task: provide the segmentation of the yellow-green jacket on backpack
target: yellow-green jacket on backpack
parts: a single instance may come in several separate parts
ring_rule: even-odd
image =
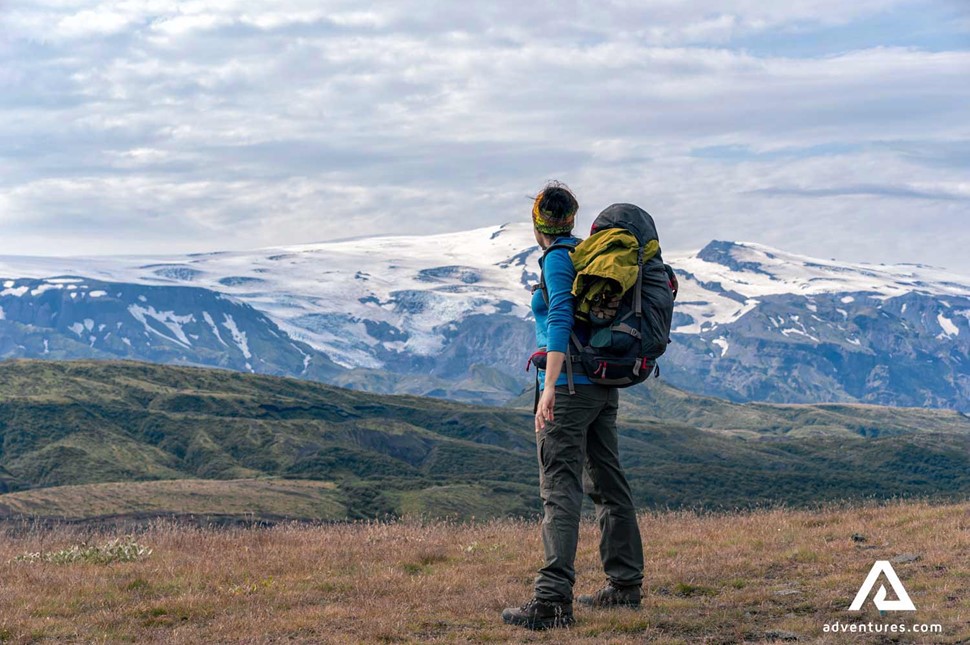
[[[590,308],[597,295],[611,286],[607,280],[592,280],[596,278],[608,278],[613,280],[619,285],[620,293],[624,293],[636,284],[638,269],[637,261],[638,245],[636,237],[630,232],[620,229],[606,229],[596,233],[577,245],[571,256],[577,274],[574,281],[572,293],[577,297],[576,314],[588,319]],[[649,241],[644,250],[643,261],[645,262],[654,256],[659,249],[659,241],[654,239]],[[591,285],[586,292],[587,284]]]

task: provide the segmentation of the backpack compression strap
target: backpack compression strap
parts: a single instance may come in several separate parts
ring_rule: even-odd
[[[655,238],[638,247],[637,263],[638,269],[633,302],[633,308],[638,318],[642,316],[641,310],[642,308],[642,293],[643,277],[644,255],[648,247],[652,247],[648,260],[654,257],[659,257],[660,253],[659,243]],[[672,274],[672,268],[667,274]],[[665,268],[669,266],[665,264]]]
[[[574,331],[570,331],[570,339],[580,353],[574,356],[571,347],[568,343],[567,347],[565,360],[568,390],[571,395],[575,393],[573,362],[579,362],[583,348],[582,344]]]
[[[645,245],[640,245],[638,251],[637,263],[638,267],[637,277],[635,285],[635,291],[634,295],[633,308],[638,319],[642,316],[642,292],[643,270],[643,256],[645,248]]]

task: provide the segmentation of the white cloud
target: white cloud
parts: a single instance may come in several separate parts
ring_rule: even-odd
[[[816,255],[820,230],[828,225],[840,233],[832,245],[847,259],[923,261],[922,248],[906,246],[907,235],[941,235],[966,219],[968,155],[959,148],[969,139],[970,53],[895,46],[851,48],[807,58],[754,53],[732,43],[751,34],[779,34],[794,40],[912,6],[903,0],[841,0],[649,2],[543,3],[376,2],[363,12],[359,3],[137,0],[55,2],[13,3],[0,16],[8,40],[0,43],[0,227],[0,253],[42,252],[29,246],[39,230],[64,237],[61,252],[238,248],[370,233],[455,230],[527,216],[523,198],[552,176],[568,180],[590,210],[621,199],[637,200],[667,222],[668,247],[698,247],[713,237],[751,239]],[[945,240],[933,260],[970,270],[963,253]],[[912,212],[917,206],[926,227],[916,232]]]
[[[131,16],[100,8],[92,10],[82,10],[75,14],[68,15],[58,21],[53,29],[54,33],[66,38],[78,38],[104,36],[119,32],[129,26],[131,21]]]

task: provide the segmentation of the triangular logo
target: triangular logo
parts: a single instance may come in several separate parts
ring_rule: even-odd
[[[850,611],[857,611],[861,609],[863,604],[878,580],[880,574],[884,574],[891,586],[898,600],[886,600],[887,592],[885,585],[881,584],[872,601],[880,611],[913,611],[917,610],[889,561],[876,561],[849,608]]]

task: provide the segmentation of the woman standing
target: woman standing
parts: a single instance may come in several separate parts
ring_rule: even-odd
[[[546,349],[546,365],[539,378],[535,422],[540,478],[540,493],[545,513],[541,528],[546,560],[535,581],[535,596],[521,607],[504,609],[503,622],[535,629],[570,626],[574,621],[572,606],[575,577],[574,566],[584,488],[594,502],[601,531],[600,554],[608,580],[606,587],[590,596],[581,596],[576,600],[591,607],[640,606],[643,571],[642,545],[630,488],[619,462],[616,424],[618,389],[592,384],[578,363],[567,365],[569,343],[573,332],[584,343],[589,331],[574,325],[575,298],[572,294],[575,271],[569,253],[580,240],[572,235],[578,203],[567,186],[554,181],[545,187],[535,199],[532,215],[536,240],[545,253],[539,263],[543,280],[532,299],[538,347]],[[566,370],[571,371],[574,394],[570,394]]]

